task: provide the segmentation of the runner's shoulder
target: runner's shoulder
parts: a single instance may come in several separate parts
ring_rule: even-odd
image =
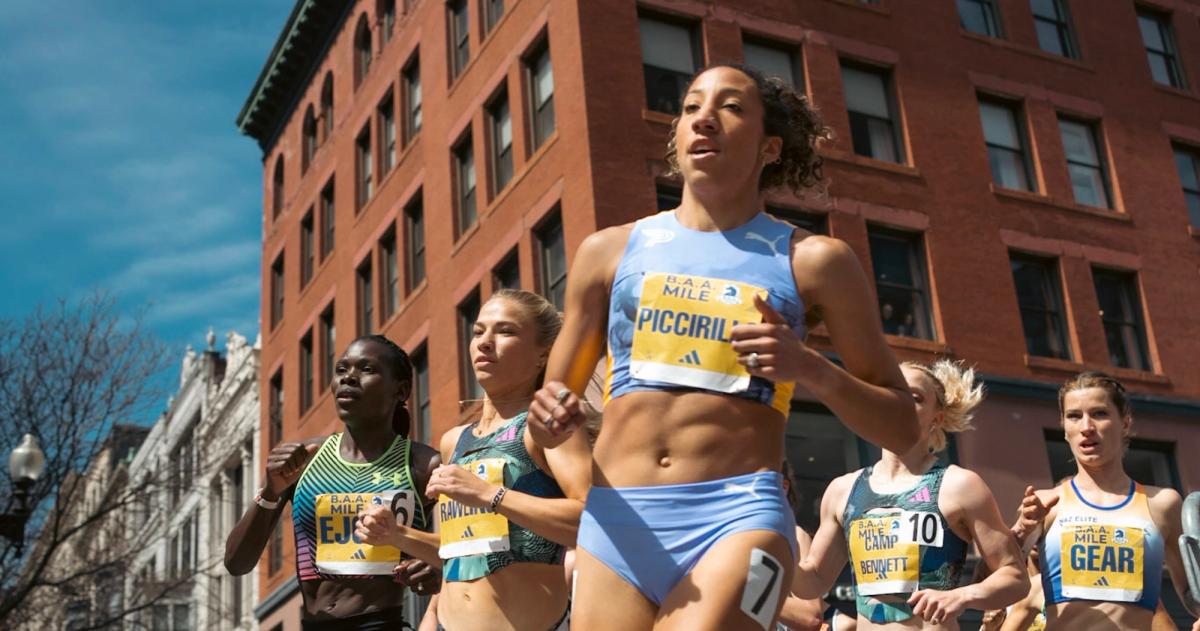
[[[442,463],[449,464],[451,455],[462,433],[470,425],[458,425],[444,432],[439,442],[440,458]]]
[[[1150,510],[1156,521],[1178,521],[1182,508],[1183,498],[1175,488],[1151,486],[1147,485],[1142,487],[1147,499]]]

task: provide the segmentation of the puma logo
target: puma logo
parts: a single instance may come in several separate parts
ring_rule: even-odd
[[[783,254],[776,246],[777,243],[789,235],[781,235],[773,240],[769,240],[765,237],[755,232],[748,232],[745,236],[746,239],[754,241],[759,241],[767,245],[773,253],[779,254]]]
[[[727,482],[724,487],[726,491],[730,491],[748,493],[757,500],[761,499],[753,485],[743,485],[730,482]]]
[[[674,231],[668,229],[658,228],[644,228],[640,231],[646,236],[644,247],[649,248],[672,241],[676,236]]]

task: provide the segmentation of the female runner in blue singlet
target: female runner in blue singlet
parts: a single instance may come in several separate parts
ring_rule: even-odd
[[[1132,431],[1133,417],[1128,395],[1119,380],[1100,372],[1084,372],[1067,382],[1060,388],[1058,400],[1065,437],[1077,465],[1076,475],[1054,488],[1032,492],[1023,500],[1022,511],[1031,503],[1046,507],[1039,529],[1018,536],[1037,536],[1047,624],[1046,629],[1068,631],[1150,630],[1159,601],[1164,566],[1185,603],[1187,582],[1177,542],[1181,533],[1182,498],[1176,490],[1143,485],[1131,479],[1124,469],[1123,458]]]
[[[1020,552],[989,488],[977,474],[961,467],[940,465],[936,454],[946,448],[948,434],[969,430],[973,411],[983,399],[983,388],[975,382],[974,371],[954,362],[942,360],[930,365],[906,362],[901,367],[912,394],[924,438],[904,453],[885,449],[879,463],[834,479],[822,498],[821,522],[810,553],[801,563],[797,580],[800,596],[822,594],[832,586],[848,559],[851,564],[857,594],[857,629],[958,629],[958,617],[966,608],[998,609],[1018,601],[1028,593],[1029,583]],[[970,543],[974,542],[991,574],[978,583],[958,587]]]
[[[338,415],[346,429],[323,439],[281,443],[273,447],[267,459],[264,487],[228,536],[225,565],[233,575],[244,575],[255,567],[288,501],[292,504],[297,576],[304,601],[300,626],[307,631],[371,631],[401,628],[403,589],[392,578],[398,567],[411,566],[414,559],[401,561],[401,551],[394,547],[373,546],[353,537],[355,515],[360,508],[378,503],[394,522],[399,520],[415,529],[429,529],[432,504],[424,500],[424,491],[434,469],[441,463],[437,452],[429,446],[408,440],[409,419],[405,403],[411,391],[413,369],[406,353],[384,336],[374,335],[354,339],[336,363],[330,388]]]
[[[539,444],[553,448],[585,422],[580,397],[599,357],[607,352],[605,425],[594,448],[593,484],[579,529],[574,629],[766,629],[774,623],[795,566],[794,520],[782,493],[778,467],[783,458],[783,434],[794,384],[798,382],[862,437],[895,449],[905,450],[918,437],[913,407],[894,357],[883,338],[867,280],[856,256],[843,242],[798,230],[763,213],[765,191],[786,186],[797,193],[821,180],[817,141],[828,135],[803,97],[782,82],[745,67],[717,66],[699,73],[689,86],[668,146],[667,162],[683,176],[683,195],[680,207],[590,235],[578,248],[568,280],[564,328],[551,354],[546,382],[531,405],[529,426]],[[804,344],[807,326],[824,321],[845,370]]]
[[[482,307],[473,328],[470,353],[475,374],[486,395],[480,421],[448,430],[441,438],[442,459],[448,464],[434,471],[426,491],[431,497],[441,496],[436,512],[439,536],[399,527],[386,511],[374,508],[360,520],[358,533],[366,542],[391,544],[442,568],[444,580],[436,611],[439,626],[450,631],[538,631],[566,629],[569,589],[563,569],[564,547],[574,544],[590,476],[590,452],[584,432],[554,449],[543,449],[534,444],[527,431],[527,406],[540,381],[548,353],[562,322],[554,306],[536,293],[507,289],[496,292]]]

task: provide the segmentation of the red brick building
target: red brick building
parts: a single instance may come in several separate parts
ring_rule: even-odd
[[[264,150],[263,349],[264,435],[276,440],[320,435],[338,428],[326,390],[332,358],[357,334],[381,331],[412,352],[417,365],[416,436],[429,443],[469,413],[478,392],[462,360],[472,312],[497,287],[515,285],[560,297],[571,252],[594,229],[629,221],[674,203],[679,184],[663,176],[666,135],[685,76],[710,62],[746,60],[803,88],[837,137],[824,148],[827,197],[772,196],[772,211],[850,243],[874,279],[887,337],[902,358],[958,357],[978,365],[991,391],[973,431],[954,441],[948,457],[984,474],[1007,512],[1027,482],[1045,486],[1071,468],[1058,424],[1054,391],[1065,378],[1085,368],[1102,368],[1124,379],[1135,395],[1137,435],[1128,464],[1142,481],[1200,489],[1200,461],[1176,457],[1200,442],[1200,318],[1200,17],[1197,0],[945,0],[916,8],[898,0],[640,0],[298,0],[237,122]],[[872,448],[849,435],[822,407],[798,395],[787,439],[806,503],[800,521],[811,525],[825,480],[872,458]],[[260,565],[262,628],[298,629],[298,603],[286,527]],[[810,343],[828,348],[818,329]]]

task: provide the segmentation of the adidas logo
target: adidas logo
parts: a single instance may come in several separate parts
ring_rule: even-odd
[[[366,558],[365,552],[362,548],[358,548],[355,553],[351,557],[352,559],[359,560],[365,560]]]
[[[1106,577],[1102,576],[1096,582],[1095,580],[1094,586],[1098,586],[1105,587],[1109,586],[1109,582],[1108,582]]]
[[[473,531],[469,525],[462,533],[461,537],[465,539],[470,538],[474,537]]]
[[[683,363],[691,365],[699,365],[701,362],[698,352],[699,351],[693,350],[687,354],[679,360],[679,363]]]

